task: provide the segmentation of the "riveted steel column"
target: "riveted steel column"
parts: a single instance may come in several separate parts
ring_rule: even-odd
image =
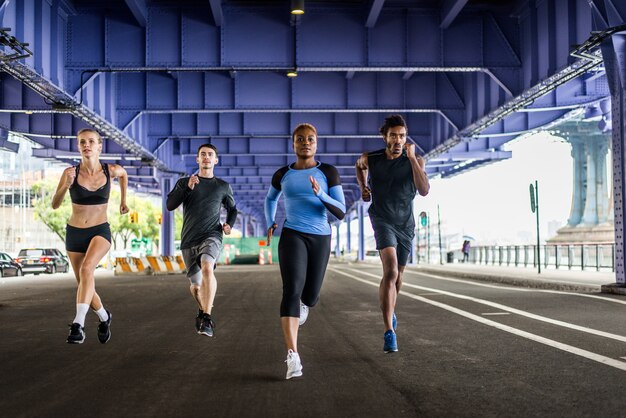
[[[242,227],[242,238],[246,238],[247,237],[248,229],[248,223],[249,215],[245,215],[245,214],[241,216]]]
[[[335,251],[335,257],[338,258],[341,256],[340,247],[340,227],[341,223],[339,222],[335,224],[336,240]]]
[[[161,255],[168,256],[172,256],[174,253],[174,212],[168,210],[166,204],[167,200],[167,196],[172,189],[175,182],[172,177],[162,177],[161,180],[162,209],[162,219],[160,239]]]
[[[358,249],[357,260],[364,261],[365,251],[365,241],[364,237],[365,233],[364,228],[364,207],[363,203],[359,202],[357,206],[359,231],[358,234]]]
[[[346,250],[346,254],[349,254],[351,251],[351,222],[352,218],[350,214],[346,214],[346,223],[347,229]]]
[[[624,146],[626,123],[626,35],[622,33],[613,35],[610,40],[603,43],[601,47],[611,96],[612,130],[613,181],[615,242],[615,262],[616,284],[621,287],[626,286],[626,273],[624,265],[624,253],[626,241],[624,234],[624,222],[625,186],[624,176],[625,150]]]

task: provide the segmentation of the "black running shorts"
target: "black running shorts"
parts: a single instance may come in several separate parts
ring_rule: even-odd
[[[385,248],[392,247],[396,248],[397,257],[399,266],[406,266],[411,249],[414,233],[410,228],[403,228],[397,225],[393,225],[376,218],[370,217],[374,233],[377,251]]]
[[[66,225],[66,250],[70,252],[86,253],[92,239],[97,236],[101,236],[111,243],[112,237],[109,223],[105,221],[105,223],[91,227],[85,228],[80,228],[69,225]]]

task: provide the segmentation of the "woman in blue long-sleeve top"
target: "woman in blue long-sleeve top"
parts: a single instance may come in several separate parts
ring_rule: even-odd
[[[302,375],[302,366],[297,347],[297,339],[299,327],[307,318],[309,308],[317,303],[330,254],[331,230],[327,216],[327,210],[340,220],[345,216],[345,201],[343,191],[337,170],[334,166],[316,161],[314,157],[317,149],[317,132],[314,126],[307,124],[300,124],[294,130],[292,136],[296,162],[281,168],[274,174],[265,202],[265,214],[268,227],[268,246],[276,226],[275,219],[276,209],[280,195],[284,193],[286,217],[279,242],[279,262],[283,285],[283,294],[280,310],[281,324],[287,349],[287,379]]]

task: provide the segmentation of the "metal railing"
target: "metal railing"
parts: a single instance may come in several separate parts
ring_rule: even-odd
[[[542,245],[538,247],[541,252],[540,262],[543,268],[593,270],[600,271],[615,271],[615,244],[608,243],[606,244],[583,244],[561,245]],[[525,267],[537,267],[537,245],[511,245],[509,246],[480,246],[471,248],[469,258],[470,263],[486,265]],[[456,261],[463,260],[461,255]]]

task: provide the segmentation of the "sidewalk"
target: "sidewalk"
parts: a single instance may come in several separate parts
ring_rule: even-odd
[[[455,263],[439,265],[435,264],[423,264],[407,267],[421,272],[433,274],[443,274],[456,277],[528,287],[568,291],[612,293],[626,295],[626,287],[616,285],[615,272],[605,272],[573,270],[562,269],[558,270],[553,269],[543,270],[539,275],[536,268],[522,267],[513,267]]]

